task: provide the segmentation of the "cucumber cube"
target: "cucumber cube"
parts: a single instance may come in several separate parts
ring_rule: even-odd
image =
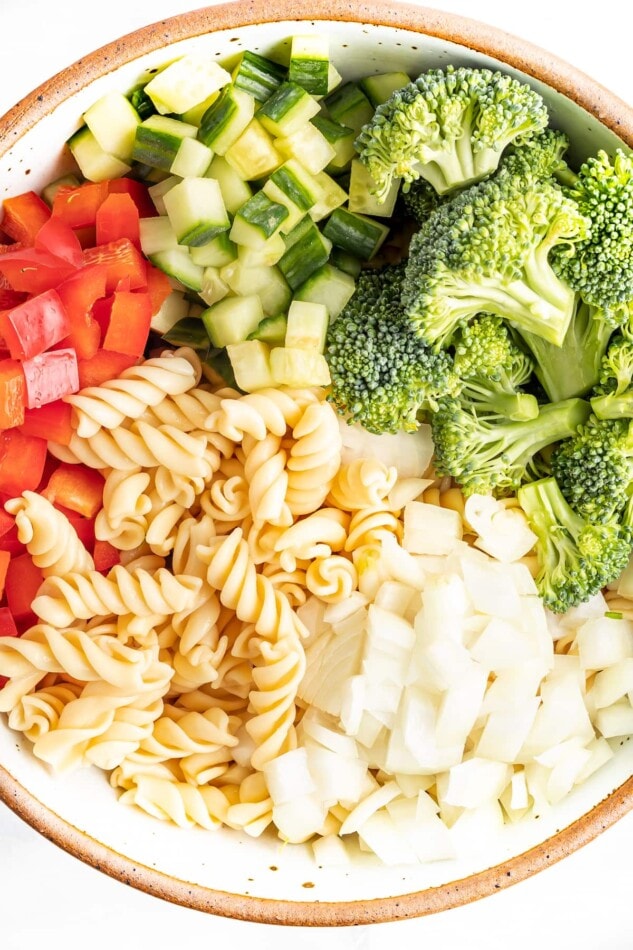
[[[284,254],[279,261],[278,266],[290,287],[294,290],[301,286],[310,275],[328,261],[332,243],[308,218],[309,225],[297,240],[293,231],[288,237],[289,241]]]
[[[196,247],[190,247],[190,253],[191,259],[197,264],[203,267],[215,267],[220,268],[230,263],[236,259],[237,255],[237,246],[230,240],[227,230],[219,234],[206,244]]]
[[[216,179],[220,185],[226,209],[230,214],[234,214],[253,194],[252,188],[235,170],[226,160],[223,156],[215,155],[207,171],[205,176]]]
[[[150,97],[159,113],[183,113],[199,104],[210,95],[223,87],[231,81],[230,74],[206,54],[193,53],[185,56],[172,63],[155,75],[145,86],[145,93]]]
[[[324,304],[304,301],[293,300],[289,308],[287,318],[287,328],[284,343],[284,347],[305,350],[312,350],[320,353],[324,352],[329,319],[328,311]]]
[[[257,248],[252,248],[241,245],[237,246],[237,258],[247,267],[267,265],[272,266],[278,262],[285,252],[286,246],[283,237],[278,231]]]
[[[200,177],[205,175],[213,158],[213,152],[201,142],[192,138],[183,139],[170,169],[171,173],[179,177]]]
[[[132,155],[134,161],[169,172],[177,156],[182,143],[185,138],[195,139],[197,135],[197,127],[166,116],[153,115],[137,126],[135,140]]]
[[[282,385],[297,388],[316,386],[328,386],[331,382],[329,367],[324,356],[316,351],[286,347],[274,347],[270,353],[270,366],[275,385]]]
[[[356,83],[348,82],[334,90],[323,100],[330,118],[339,123],[352,129],[357,136],[362,127],[372,119],[374,112],[374,107],[363,91]]]
[[[178,347],[183,346],[190,347],[199,351],[208,351],[209,347],[209,339],[204,325],[199,316],[186,316],[173,325],[164,335],[164,340],[169,343]]]
[[[179,244],[195,246],[205,244],[222,231],[226,231],[231,225],[225,208],[219,184],[213,179],[201,177],[184,179],[168,191],[164,197],[165,207]]]
[[[325,172],[320,172],[313,177],[316,184],[320,190],[320,194],[317,201],[308,212],[313,221],[319,221],[326,217],[338,207],[345,203],[348,199],[348,194],[334,179]]]
[[[234,218],[230,233],[230,237],[236,244],[258,249],[277,231],[282,223],[288,216],[288,210],[285,206],[272,201],[263,191],[259,191],[248,200],[237,212]]]
[[[254,331],[250,334],[248,339],[254,339],[259,340],[271,346],[283,346],[285,340],[287,327],[287,319],[285,315],[280,314],[278,315],[265,317]]]
[[[251,51],[246,51],[242,55],[232,74],[233,82],[236,87],[247,92],[259,102],[264,102],[270,97],[286,78],[287,69],[269,59]]]
[[[186,317],[188,310],[188,303],[183,292],[174,290],[165,300],[157,312],[151,319],[151,329],[158,334],[162,335],[168,332],[176,324],[181,320]]]
[[[274,145],[273,139],[255,117],[237,140],[225,153],[225,157],[230,166],[246,181],[254,181],[270,175],[284,161]]]
[[[214,102],[203,116],[200,125],[198,136],[201,142],[213,149],[216,154],[224,155],[229,147],[237,140],[253,118],[255,106],[255,99],[247,93],[229,84],[223,90],[218,99]]]
[[[281,154],[298,160],[312,174],[316,174],[323,170],[336,156],[336,150],[327,140],[322,133],[312,122],[308,122],[296,131],[275,140],[275,146]]]
[[[229,286],[221,279],[219,268],[215,267],[209,266],[204,269],[202,286],[199,295],[206,305],[210,306],[218,302],[230,294]]]
[[[329,85],[329,42],[327,37],[323,35],[299,35],[292,38],[289,68],[289,80],[302,86],[312,95],[321,96],[328,93]]]
[[[339,172],[347,168],[352,160],[357,155],[354,143],[356,136],[353,130],[329,119],[324,116],[319,115],[314,117],[312,123],[322,134],[334,150],[335,154],[330,161],[326,169],[335,173]]]
[[[264,314],[259,296],[252,294],[247,296],[235,297],[228,297],[203,311],[201,318],[205,326],[210,339],[214,346],[222,347],[245,340],[251,332],[255,330],[263,318]]]
[[[171,175],[152,185],[148,189],[148,193],[159,215],[166,215],[166,211],[164,203],[164,195],[181,180],[178,176]]]
[[[335,319],[343,309],[353,294],[356,286],[354,278],[349,274],[342,271],[327,262],[309,277],[294,293],[294,300],[308,301],[325,304],[331,321]]]
[[[86,125],[67,140],[68,147],[74,158],[84,178],[89,181],[99,182],[124,176],[130,171],[130,165],[124,162],[115,156],[108,153],[100,146],[96,138]]]
[[[150,262],[163,271],[170,277],[177,281],[183,286],[199,293],[203,282],[203,268],[193,263],[186,247],[177,246],[152,254],[149,258]]]
[[[100,98],[88,108],[83,117],[86,124],[103,150],[126,163],[131,161],[137,127],[141,121],[140,116],[125,95],[116,91],[111,91]]]
[[[395,90],[399,89],[411,82],[410,77],[405,73],[401,71],[395,71],[366,77],[359,81],[359,86],[366,95],[371,103],[375,107],[387,101]]]
[[[376,253],[386,238],[390,229],[384,224],[366,216],[355,213],[343,208],[338,208],[330,216],[323,229],[323,233],[333,244],[357,256],[365,261],[369,261]]]
[[[292,293],[284,277],[278,267],[265,265],[255,266],[247,266],[239,259],[221,269],[220,276],[235,295],[242,296],[256,294],[261,302],[261,306],[265,315],[274,315],[287,310],[292,297]]]
[[[270,362],[270,347],[264,342],[260,340],[247,340],[233,344],[227,345],[227,351],[231,364],[236,384],[243,392],[253,392],[263,388],[271,388],[275,386],[275,381],[271,371]]]
[[[273,136],[280,137],[290,135],[308,123],[310,119],[319,112],[319,105],[311,95],[303,88],[295,83],[289,82],[280,86],[276,91],[260,108],[257,115],[260,122]]]
[[[148,257],[161,251],[176,248],[178,243],[171,221],[166,214],[153,217],[139,219],[140,242],[142,251]]]

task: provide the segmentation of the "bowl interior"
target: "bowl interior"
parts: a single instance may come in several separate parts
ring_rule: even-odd
[[[459,859],[412,867],[384,868],[373,857],[358,852],[352,866],[318,868],[308,846],[284,846],[272,835],[257,840],[233,831],[180,830],[119,804],[103,773],[93,769],[58,777],[31,756],[29,745],[8,729],[4,718],[0,723],[0,793],[34,823],[82,857],[140,886],[193,905],[201,887],[220,894],[219,901],[207,904],[213,911],[256,919],[325,924],[335,922],[337,912],[326,906],[367,900],[392,901],[387,910],[383,904],[378,919],[407,912],[403,896],[460,881],[511,860],[546,841],[587,814],[633,773],[633,743],[623,744],[609,764],[556,807],[534,819],[503,827],[475,823],[460,834]],[[108,89],[127,90],[163,62],[202,48],[223,61],[246,49],[282,57],[295,32],[327,32],[334,62],[348,80],[373,72],[401,69],[414,76],[424,68],[449,64],[500,66],[499,61],[445,39],[395,27],[358,22],[288,21],[245,26],[184,39],[167,48],[147,53],[104,75],[69,96],[10,147],[0,159],[0,198],[32,188],[37,190],[66,170],[69,162],[61,144],[78,126],[82,111]],[[577,155],[620,144],[619,139],[594,116],[542,82],[529,79],[547,100],[553,123],[569,132]],[[346,922],[368,921],[367,909],[355,908]],[[294,920],[286,902],[298,902],[299,916]],[[581,843],[572,835],[566,849]],[[502,67],[523,79],[526,74]],[[442,909],[428,901],[427,909]],[[495,889],[491,879],[485,891]],[[442,906],[451,906],[448,894]],[[470,896],[482,895],[471,888]]]

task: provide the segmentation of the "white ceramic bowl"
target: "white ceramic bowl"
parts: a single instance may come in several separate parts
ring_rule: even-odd
[[[412,867],[384,868],[373,858],[361,855],[351,868],[318,868],[308,846],[283,847],[275,837],[256,839],[231,831],[179,830],[118,803],[102,772],[89,770],[54,778],[2,720],[0,724],[0,797],[27,822],[78,858],[132,885],[166,899],[212,913],[265,922],[320,925],[366,923],[433,913],[482,897],[530,876],[584,844],[633,806],[633,743],[624,744],[608,764],[546,816],[506,827],[501,835],[482,828],[464,843],[459,859]],[[147,27],[88,56],[31,94],[0,120],[0,198],[46,184],[64,171],[70,162],[62,146],[86,107],[108,89],[128,90],[157,65],[195,49],[211,50],[220,60],[243,49],[278,53],[296,31],[328,33],[334,62],[344,65],[346,79],[377,71],[402,69],[413,75],[425,68],[451,64],[499,66],[533,83],[547,101],[554,122],[569,132],[578,154],[625,144],[633,148],[633,110],[587,77],[543,51],[482,24],[422,8],[390,3],[349,5],[339,0],[310,3],[310,18],[293,0],[257,0],[204,9]]]

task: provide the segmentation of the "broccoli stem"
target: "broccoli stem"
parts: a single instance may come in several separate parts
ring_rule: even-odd
[[[591,412],[590,404],[584,400],[573,398],[556,404],[548,403],[542,406],[536,418],[518,424],[518,437],[508,446],[507,455],[514,462],[525,460],[526,464],[539,452],[546,447],[573,435],[579,426],[586,422]]]
[[[593,397],[591,400],[591,406],[596,417],[603,420],[612,420],[626,418],[633,418],[633,391],[630,390],[618,395],[611,393],[604,395]]]
[[[559,547],[564,537],[559,526],[566,528],[573,540],[577,539],[585,526],[585,522],[570,506],[565,499],[554,477],[548,477],[522,486],[518,493],[518,499],[521,507],[526,514],[536,534],[544,541],[550,540],[552,530],[557,532],[556,542]]]

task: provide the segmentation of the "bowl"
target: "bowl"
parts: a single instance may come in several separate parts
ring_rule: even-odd
[[[490,835],[487,829],[473,828],[458,858],[423,865],[387,867],[362,854],[352,866],[320,867],[306,845],[283,846],[276,837],[256,839],[232,830],[179,829],[121,805],[100,772],[85,770],[55,778],[2,719],[0,726],[0,798],[26,822],[74,856],[113,877],[160,898],[212,914],[267,923],[328,926],[379,922],[436,913],[482,898],[530,877],[587,843],[633,807],[633,743],[625,743],[604,767],[541,818],[512,824]],[[197,10],[145,27],[85,57],[31,93],[0,119],[0,199],[51,182],[70,168],[69,153],[62,147],[88,105],[108,90],[126,91],[167,61],[195,50],[210,50],[220,61],[243,50],[283,54],[293,33],[328,33],[334,62],[344,61],[346,80],[374,71],[404,70],[410,74],[449,63],[498,67],[531,83],[545,98],[554,124],[569,132],[577,155],[625,145],[633,149],[633,109],[587,76],[533,45],[474,21],[411,5],[373,2],[351,5],[338,0],[312,3],[310,15],[293,0],[239,2]]]

